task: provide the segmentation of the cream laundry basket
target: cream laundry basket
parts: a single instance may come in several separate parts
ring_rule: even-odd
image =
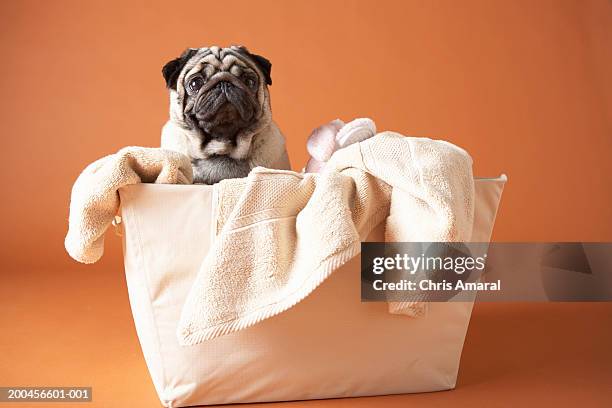
[[[432,303],[425,318],[415,319],[389,314],[386,303],[361,303],[360,298],[360,259],[356,257],[340,268],[307,298],[288,311],[246,329],[193,346],[180,346],[177,341],[176,328],[184,301],[211,243],[211,187],[202,185],[168,185],[138,184],[121,189],[125,268],[130,302],[137,332],[148,368],[162,404],[168,407],[217,404],[312,399],[434,391],[454,388],[462,349],[473,305],[469,302]],[[475,179],[475,209],[474,242],[489,242],[506,176],[495,179]],[[381,225],[368,236],[368,241],[383,241],[383,231]]]

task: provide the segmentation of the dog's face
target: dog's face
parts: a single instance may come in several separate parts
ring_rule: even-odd
[[[226,166],[234,166],[239,175],[245,171],[240,169],[250,153],[252,137],[271,122],[271,112],[267,85],[271,84],[270,72],[272,66],[266,58],[250,53],[245,47],[233,46],[227,48],[211,47],[187,50],[179,57],[167,63],[162,70],[167,86],[171,92],[171,120],[187,131],[190,136],[192,145],[190,149],[191,160],[218,160]]]

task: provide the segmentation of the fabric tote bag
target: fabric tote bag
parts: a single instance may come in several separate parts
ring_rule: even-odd
[[[430,303],[426,316],[418,318],[389,314],[387,303],[362,303],[360,299],[360,258],[356,257],[337,270],[309,296],[291,309],[248,328],[192,346],[179,346],[176,330],[183,304],[211,243],[212,187],[204,185],[171,185],[137,184],[121,189],[123,244],[128,292],[135,325],[147,366],[162,404],[166,407],[347,397],[423,392],[453,389],[456,383],[460,357],[473,305],[469,302]],[[475,222],[472,242],[489,242],[506,176],[497,179],[475,179]],[[382,224],[370,234],[367,241],[383,241]]]

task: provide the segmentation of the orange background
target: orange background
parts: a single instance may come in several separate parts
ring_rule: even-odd
[[[494,236],[495,240],[612,240],[612,14],[610,1],[380,1],[208,1],[93,2],[89,1],[3,2],[0,8],[2,63],[0,110],[3,136],[1,170],[6,177],[0,211],[5,217],[0,254],[5,266],[50,268],[74,266],[63,250],[70,187],[85,165],[126,145],[158,146],[162,124],[167,120],[168,98],[160,71],[163,64],[189,46],[242,43],[273,62],[272,114],[284,133],[295,170],[306,162],[305,141],[311,129],[331,119],[370,116],[381,129],[395,130],[405,134],[446,139],[467,149],[475,160],[475,175],[493,176],[505,171],[510,177]],[[119,267],[122,255],[115,239],[102,262]]]
[[[93,267],[76,264],[63,250],[71,185],[85,165],[126,145],[158,146],[161,127],[167,119],[168,99],[160,68],[187,47],[241,44],[273,61],[272,115],[286,136],[294,170],[306,163],[305,141],[311,129],[334,118],[372,117],[380,130],[394,130],[409,135],[446,139],[467,149],[474,158],[476,176],[496,176],[505,171],[509,177],[494,234],[495,241],[530,240],[611,241],[612,231],[612,3],[606,0],[434,1],[342,1],[192,0],[176,1],[25,1],[0,3],[0,65],[1,173],[4,177],[0,212],[3,216],[0,246],[2,261],[0,379],[39,379],[39,385],[51,385],[54,372],[37,364],[52,364],[95,386],[97,380],[85,355],[101,348],[83,348],[93,337],[106,352],[137,363],[137,375],[146,375],[131,322],[122,273],[121,241],[109,234],[105,257]],[[62,365],[56,350],[78,348],[83,365]],[[7,362],[4,358],[21,350],[33,353],[37,360]],[[130,387],[120,375],[106,380],[115,384],[128,396]],[[96,370],[129,370],[120,364],[96,366]],[[70,326],[61,320],[72,311],[75,320]],[[151,394],[152,385],[144,379],[144,386]],[[610,319],[609,306],[600,313]]]

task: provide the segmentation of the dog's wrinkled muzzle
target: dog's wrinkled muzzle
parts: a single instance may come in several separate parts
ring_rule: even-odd
[[[198,125],[211,139],[235,141],[238,132],[249,125],[256,119],[257,109],[256,96],[242,85],[236,77],[225,75],[212,84],[208,83],[206,87],[200,92],[193,109]]]

